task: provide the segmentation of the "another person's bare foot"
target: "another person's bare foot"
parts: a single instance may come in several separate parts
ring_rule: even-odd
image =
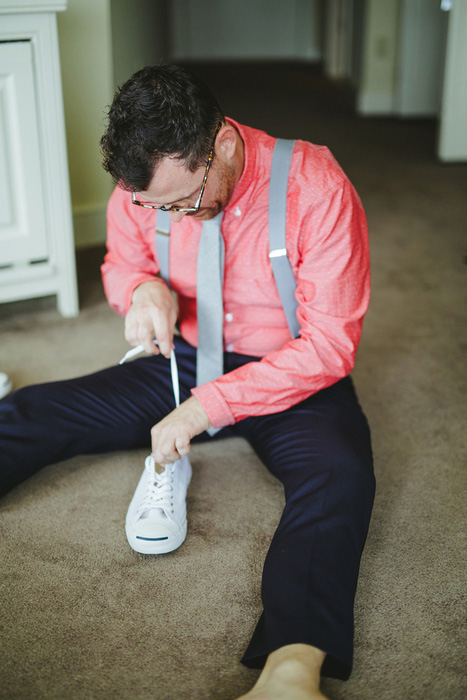
[[[326,700],[325,696],[319,690],[321,667],[325,657],[325,653],[315,647],[304,644],[292,644],[280,648],[270,654],[259,678],[252,690],[237,700]]]

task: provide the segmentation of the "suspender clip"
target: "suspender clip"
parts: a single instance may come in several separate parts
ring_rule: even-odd
[[[269,254],[269,258],[275,258],[280,257],[287,256],[287,252],[286,248],[282,248],[278,249],[270,250]]]

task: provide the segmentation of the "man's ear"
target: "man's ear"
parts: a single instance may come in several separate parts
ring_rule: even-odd
[[[217,156],[222,156],[230,161],[234,157],[237,141],[237,133],[234,127],[231,124],[227,123],[222,126],[217,136],[215,147],[215,152]]]

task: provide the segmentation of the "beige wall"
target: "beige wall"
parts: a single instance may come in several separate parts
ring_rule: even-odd
[[[282,59],[319,60],[322,53],[322,4],[321,0],[240,0],[233,2],[229,0],[170,0],[172,52],[175,59],[211,60],[216,59]]]
[[[76,245],[81,246],[93,241],[97,234],[100,240],[105,240],[105,205],[111,190],[111,179],[103,170],[100,163],[99,139],[102,134],[105,106],[111,101],[113,92],[112,48],[109,0],[68,0],[68,10],[58,14],[58,24],[70,178]]]
[[[164,0],[73,0],[68,0],[68,9],[58,15],[58,24],[68,150],[73,216],[76,246],[81,247],[105,241],[106,232],[105,219],[106,204],[113,187],[110,176],[102,169],[99,141],[105,127],[105,111],[112,100],[115,88],[143,66],[167,60],[167,4]]]
[[[134,0],[110,0],[112,39],[114,48],[113,55],[113,61],[114,83],[116,87],[123,84],[134,72],[147,65],[154,65],[168,60],[169,47],[169,28],[168,3],[164,0],[138,0],[136,9]]]

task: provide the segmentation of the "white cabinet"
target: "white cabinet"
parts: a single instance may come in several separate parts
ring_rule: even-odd
[[[0,42],[0,152],[2,156],[0,163],[0,258],[3,268],[27,261],[39,261],[47,258],[48,252],[45,217],[38,120],[35,98],[32,45],[30,41]]]
[[[78,305],[72,223],[57,34],[55,13],[66,8],[66,2],[30,0],[0,1],[0,302],[56,294],[59,311],[66,317],[78,314]]]

